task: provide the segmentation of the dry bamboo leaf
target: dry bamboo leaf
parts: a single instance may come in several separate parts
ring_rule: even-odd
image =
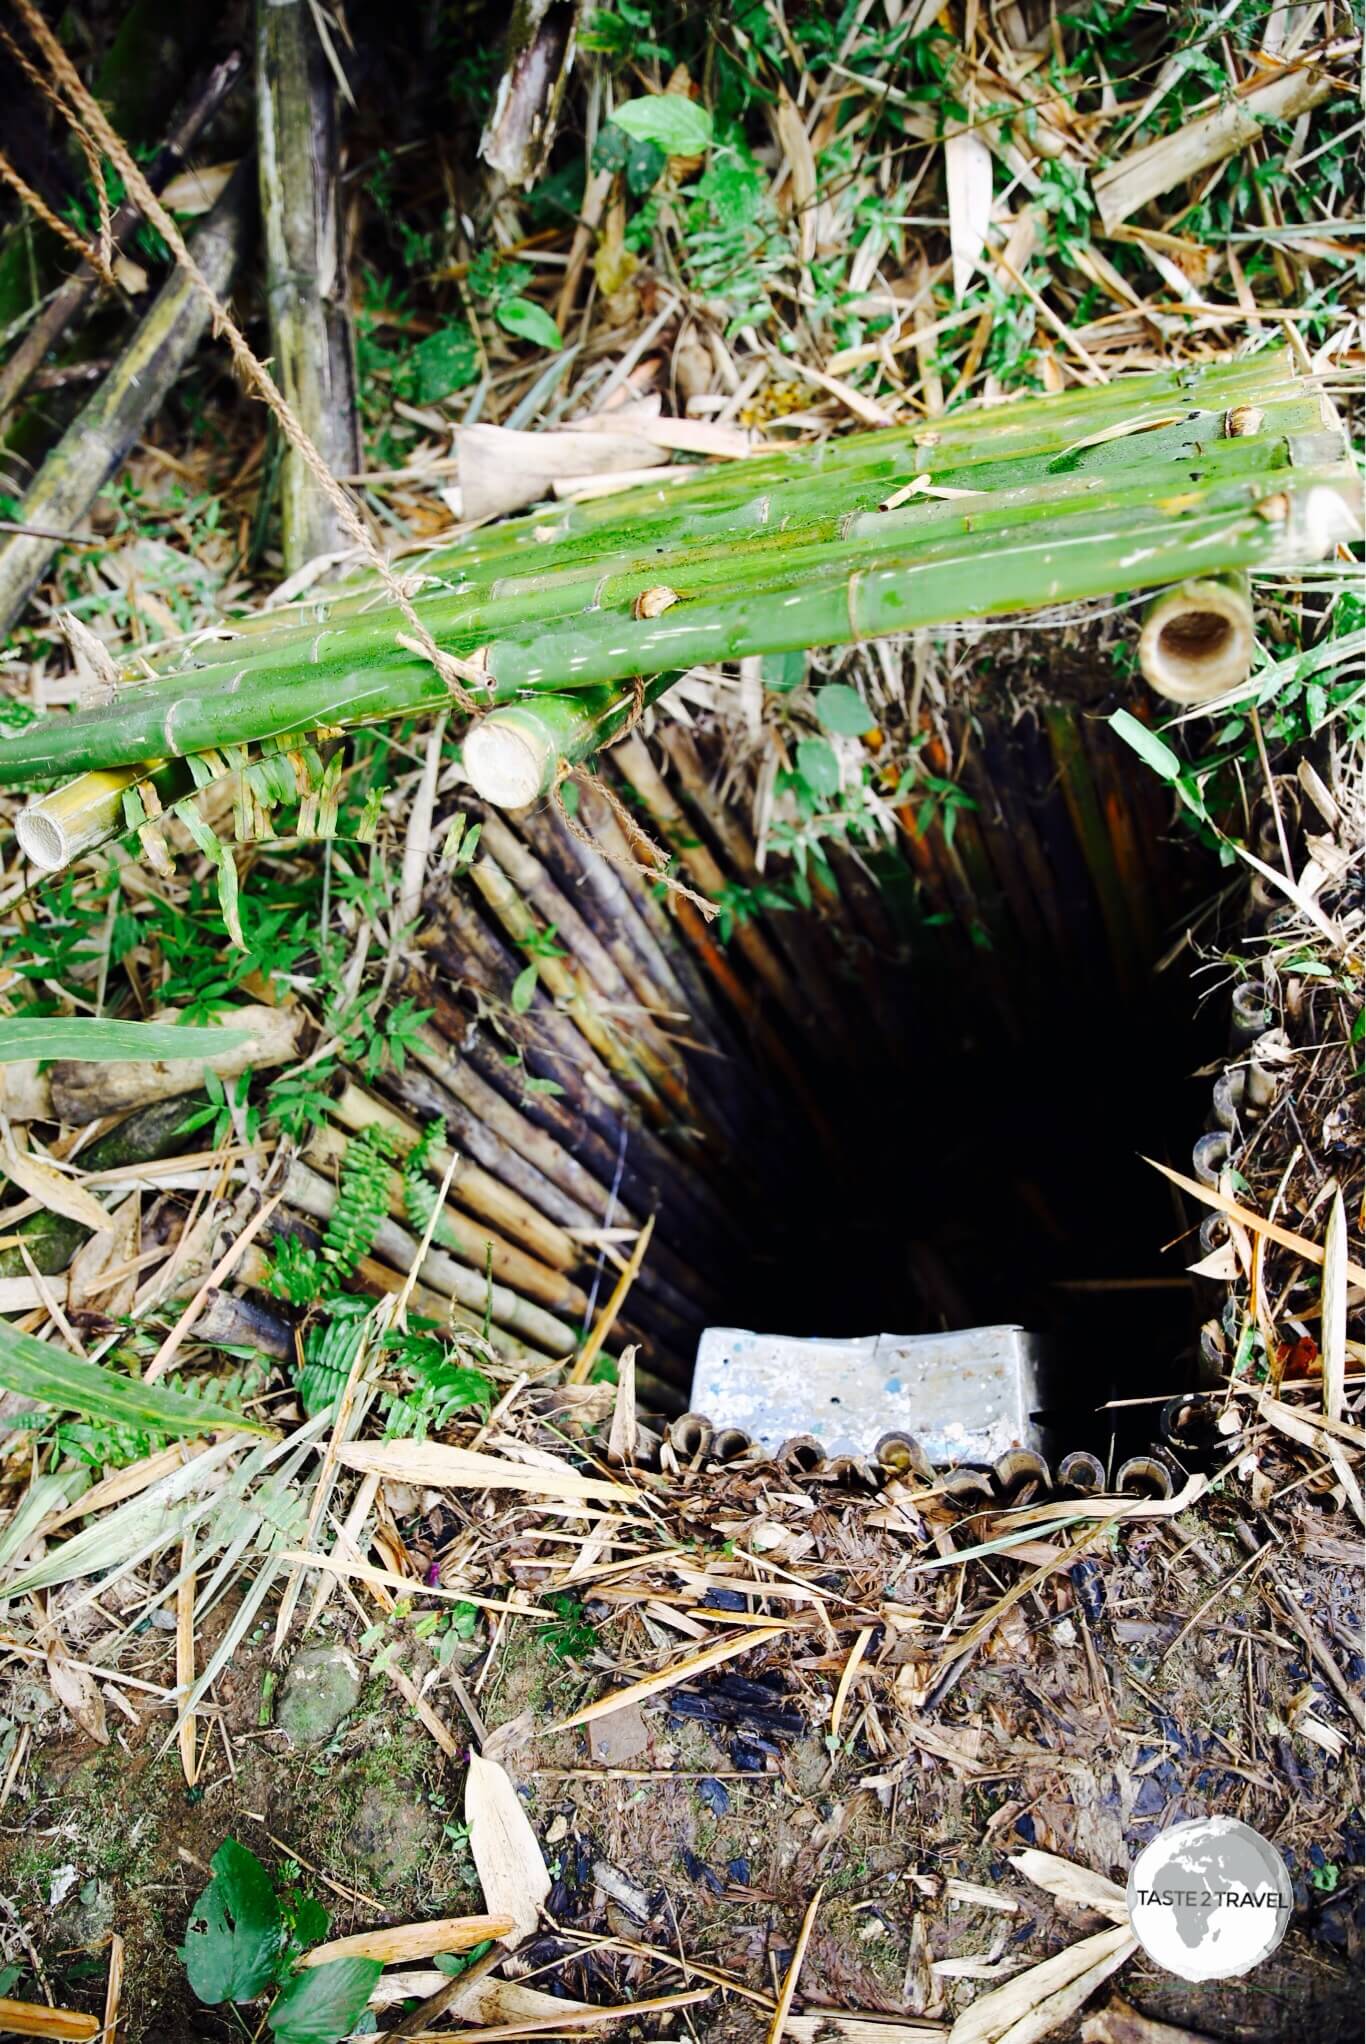
[[[1150,2019],[1132,2007],[1116,1994],[1103,2010],[1086,2020],[1081,2031],[1082,2044],[1213,2044],[1213,2040],[1204,2035]]]
[[[1097,1985],[1137,1950],[1137,1942],[1126,1923],[1088,1937],[979,1998],[958,2018],[948,2036],[948,2044],[1033,2044],[1082,2006]]]
[[[954,298],[960,302],[965,295],[986,243],[992,207],[992,156],[986,144],[978,134],[966,130],[944,137],[945,168],[949,209]]]
[[[1126,1892],[1111,1879],[1079,1864],[1037,1848],[1029,1848],[1010,1856],[1012,1864],[1029,1880],[1057,1898],[1075,1903],[1110,1917],[1117,1923],[1130,1920]]]
[[[385,1967],[442,1953],[463,1953],[486,1941],[507,1940],[515,1928],[512,1918],[505,1915],[472,1915],[391,1927],[332,1940],[313,1948],[298,1963],[305,1968],[351,1958],[378,1960]]]
[[[844,1710],[859,1667],[875,1632],[875,1627],[869,1626],[861,1629],[845,1663],[833,1701],[831,1717],[831,1737],[838,1737]]]
[[[160,197],[167,210],[186,216],[197,216],[210,212],[221,196],[237,167],[236,160],[185,170],[170,181],[161,192]]]
[[[676,1686],[680,1682],[764,1643],[790,1628],[776,1620],[717,1643],[656,1674],[607,1695],[569,1719],[551,1728],[552,1733],[575,1728],[632,1704],[639,1703]]]
[[[538,1930],[541,1906],[550,1894],[551,1880],[538,1842],[511,1779],[500,1765],[472,1753],[466,1778],[465,1817],[470,1829],[470,1848],[489,1913],[507,1920],[512,1927],[501,1935],[510,1948]]]
[[[70,1312],[92,1305],[110,1320],[132,1313],[137,1287],[137,1274],[134,1268],[140,1241],[141,1194],[135,1191],[118,1207],[107,1214],[105,1227],[80,1246],[69,1267],[66,1305]],[[95,1281],[117,1268],[124,1273],[112,1284],[97,1287]]]
[[[100,2018],[91,2015],[0,1997],[0,2034],[59,2040],[85,2040],[99,2037],[102,2027]]]
[[[487,1976],[465,1983],[446,2011],[468,2023],[509,2024],[585,2012],[590,2005],[566,1998],[552,1996],[521,1984]],[[425,2000],[450,1983],[449,1976],[435,1971],[387,1972],[376,1981],[370,2000],[371,2008],[389,2007],[406,2000]],[[455,2033],[446,2033],[448,2044],[455,2044]]]
[[[637,1344],[624,1349],[618,1359],[618,1380],[608,1444],[608,1459],[616,1466],[628,1465],[635,1460],[637,1429],[636,1404],[636,1368]]]
[[[20,1149],[11,1132],[7,1132],[3,1161],[5,1174],[29,1196],[39,1201],[44,1208],[70,1219],[99,1235],[110,1228],[110,1215],[91,1194],[73,1180],[46,1163]]]
[[[780,81],[773,118],[780,148],[791,172],[792,205],[798,221],[800,256],[803,267],[809,266],[815,251],[817,180],[815,158],[803,119],[785,86]]]
[[[1243,1226],[1293,1251],[1315,1266],[1323,1264],[1325,1252],[1319,1245],[1262,1217],[1226,1195],[1151,1158],[1144,1160],[1199,1201],[1241,1222]],[[1353,1283],[1366,1286],[1366,1268],[1349,1261],[1344,1261],[1345,1277]]]
[[[1331,1421],[1340,1419],[1345,1395],[1347,1324],[1347,1254],[1348,1232],[1343,1196],[1340,1187],[1335,1189],[1325,1233],[1321,1296],[1322,1312],[1321,1335],[1322,1383],[1324,1415]]]
[[[202,1440],[176,1441],[169,1447],[115,1472],[90,1488],[43,1522],[40,1531],[47,1538],[74,1520],[101,1513],[151,1487],[181,1467],[208,1452],[213,1444]]]
[[[767,2044],[778,2044],[784,2034],[823,1891],[823,1883],[813,1895],[807,1907],[767,2035]]]
[[[1310,1410],[1301,1410],[1274,1398],[1264,1390],[1258,1395],[1257,1412],[1304,1445],[1316,1448],[1322,1445],[1315,1436],[1321,1433],[1327,1433],[1358,1448],[1366,1448],[1366,1431],[1347,1422]]]
[[[101,2035],[104,2044],[118,2044],[118,2019],[121,2003],[125,1957],[124,1938],[116,1932],[111,1934],[104,2014]]]
[[[195,1642],[194,1621],[196,1586],[193,1538],[188,1533],[182,1540],[181,1567],[176,1596],[176,1687],[182,1702],[191,1696],[195,1682]],[[193,1789],[197,1779],[197,1728],[194,1712],[188,1711],[181,1720],[178,1731],[179,1750],[187,1788]]]
[[[651,1214],[646,1220],[608,1300],[580,1351],[566,1379],[568,1385],[580,1385],[586,1382],[593,1364],[607,1339],[645,1258],[654,1229],[655,1215]]]
[[[337,1449],[337,1460],[345,1466],[426,1487],[517,1490],[572,1501],[633,1502],[636,1496],[634,1489],[600,1479],[585,1477],[566,1467],[554,1469],[515,1462],[504,1457],[434,1443],[398,1440],[389,1442],[351,1442]]]
[[[668,453],[649,439],[631,432],[592,431],[526,432],[485,424],[458,428],[457,443],[462,517],[478,521],[515,511],[550,496],[552,481],[647,469],[667,462]]]
[[[791,2044],[934,2044],[948,2035],[945,2026],[933,2021],[890,2021],[880,2017],[821,2010],[787,2018],[784,2037]]]
[[[556,2001],[555,2012],[536,2017],[520,2017],[457,2032],[425,2030],[414,2032],[406,2044],[509,2044],[546,2033],[560,2034],[605,2027],[628,2018],[643,2017],[692,2006],[711,1998],[716,1989],[708,1987],[607,2007],[594,2007]]]
[[[55,1698],[83,1730],[98,1743],[107,1744],[109,1739],[104,1698],[93,1676],[86,1670],[75,1665],[60,1642],[54,1637],[49,1639],[46,1650],[47,1675]]]
[[[0,1278],[0,1313],[5,1315],[21,1313],[41,1308],[47,1310],[49,1299],[54,1299],[60,1304],[65,1303],[67,1282],[65,1274],[42,1277],[41,1284],[33,1278]]]

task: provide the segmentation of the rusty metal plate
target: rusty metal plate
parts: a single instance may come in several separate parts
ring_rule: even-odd
[[[700,1338],[693,1381],[691,1406],[718,1426],[740,1427],[771,1452],[795,1435],[814,1435],[831,1455],[870,1456],[881,1435],[894,1430],[914,1435],[935,1465],[989,1464],[1013,1446],[1043,1451],[1043,1437],[1032,1416],[1041,1406],[1039,1341],[1018,1326],[998,1326],[910,1337],[886,1334],[846,1339],[801,1338],[733,1328],[708,1328]]]

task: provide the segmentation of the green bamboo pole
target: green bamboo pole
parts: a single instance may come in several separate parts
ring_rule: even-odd
[[[784,548],[780,540],[720,549],[690,577],[687,552],[667,561],[674,581],[657,583],[638,573],[594,585],[584,608],[555,610],[565,592],[550,592],[546,616],[533,594],[488,601],[444,620],[432,609],[427,619],[450,652],[481,655],[491,702],[651,676],[704,662],[855,641],[951,620],[1002,614],[1167,583],[1191,573],[1303,564],[1358,528],[1352,465],[1336,458],[1227,480],[1177,482],[1169,470],[1078,494],[1071,479],[1020,500],[918,505],[858,517],[842,537]],[[398,620],[392,615],[318,637],[282,668],[265,652],[120,691],[116,700],[65,719],[45,719],[0,741],[0,785],[329,727],[355,726],[447,703],[446,686],[430,664],[397,644]],[[650,606],[661,593],[678,600]]]
[[[1047,399],[964,418],[960,424],[867,434],[699,472],[696,481],[634,490],[555,513],[513,519],[406,563],[410,576],[426,580],[429,592],[416,598],[420,612],[454,594],[468,601],[482,592],[505,596],[544,590],[550,579],[576,570],[591,577],[628,571],[633,554],[639,572],[658,566],[660,550],[684,548],[695,565],[699,547],[772,536],[789,545],[799,532],[814,538],[832,536],[856,513],[871,512],[918,478],[937,489],[1036,490],[1070,475],[1073,494],[1087,492],[1099,476],[1196,460],[1248,473],[1285,462],[1286,441],[1333,426],[1333,414],[1319,393],[1300,384],[1283,395],[1275,358],[1258,409],[1207,405],[1203,385],[1177,418],[1170,402],[1142,404],[1143,377],[1084,394],[1107,402],[1076,417],[1065,399]],[[257,614],[236,624],[244,652],[266,635],[275,649],[313,639],[320,627],[334,627],[375,610],[375,586],[365,581],[349,593],[312,596],[292,609]],[[178,659],[173,648],[152,658],[154,667]],[[1230,451],[1224,436],[1244,443]]]

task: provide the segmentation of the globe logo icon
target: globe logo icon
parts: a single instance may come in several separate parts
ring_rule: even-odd
[[[1229,1978],[1248,1972],[1275,1951],[1286,1931],[1294,1897],[1289,1874],[1276,1849],[1253,1829],[1234,1819],[1221,1817],[1178,1824],[1160,1833],[1139,1854],[1129,1875],[1128,1896],[1133,1931],[1148,1956],[1165,1969],[1192,1982]]]

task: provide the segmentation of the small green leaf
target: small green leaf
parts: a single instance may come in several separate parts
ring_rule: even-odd
[[[537,969],[534,961],[519,973],[511,988],[510,1003],[515,1013],[522,1014],[530,1008],[537,987]]]
[[[0,1019],[0,1064],[30,1060],[158,1062],[180,1059],[202,1059],[248,1042],[250,1031],[211,1027],[181,1027],[173,1024],[109,1021],[91,1017],[61,1018],[20,1017]]]
[[[856,690],[846,684],[828,683],[816,691],[815,706],[820,723],[828,731],[845,736],[858,736],[872,728],[876,721]]]
[[[195,1905],[188,1923],[183,1953],[190,1985],[200,2001],[213,2005],[226,2001],[248,2002],[260,1996],[274,1981],[276,1964],[286,1938],[281,1909],[266,1869],[249,1850],[228,1837],[210,1861],[214,1877]]]
[[[1177,781],[1182,771],[1182,763],[1178,755],[1156,734],[1126,710],[1118,709],[1107,719],[1111,726],[1162,778],[1170,782]]]
[[[839,762],[831,746],[824,739],[808,738],[800,741],[796,748],[797,771],[815,794],[828,800],[838,795],[841,783]]]
[[[280,2044],[336,2044],[351,2033],[366,2006],[375,1983],[383,1969],[380,1961],[358,1958],[341,1958],[296,1972],[271,2007],[266,2021]]]
[[[699,155],[710,145],[713,134],[712,114],[705,108],[682,94],[663,93],[642,96],[625,102],[614,111],[611,120],[635,140],[652,142],[667,155],[685,157]]]
[[[497,321],[507,331],[540,347],[558,351],[564,346],[563,339],[552,316],[533,301],[515,296],[499,304],[496,310]]]
[[[796,650],[784,653],[761,656],[760,664],[761,678],[765,688],[778,693],[787,693],[802,685],[806,675],[807,657],[806,651]]]
[[[666,154],[652,139],[630,141],[625,168],[627,189],[636,197],[643,196],[654,188],[666,168],[668,159]]]

